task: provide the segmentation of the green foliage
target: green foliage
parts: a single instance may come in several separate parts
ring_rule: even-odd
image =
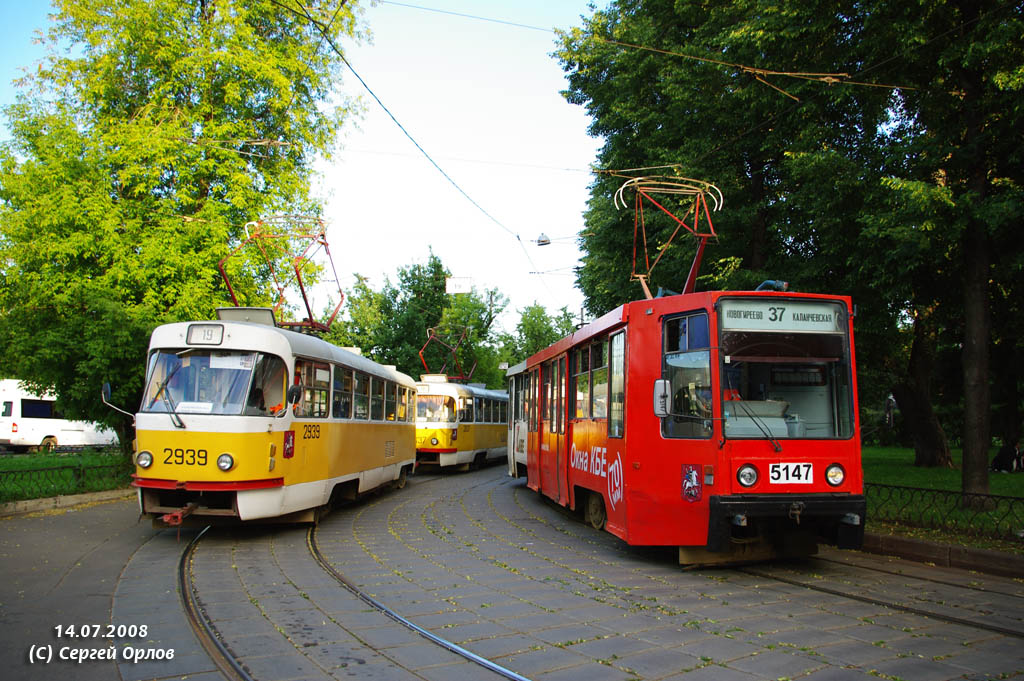
[[[678,174],[712,182],[722,189],[726,205],[714,218],[719,240],[710,242],[698,288],[747,289],[764,279],[785,279],[797,290],[850,294],[857,305],[857,353],[861,402],[879,409],[895,384],[916,381],[921,395],[931,393],[940,419],[971,453],[963,470],[980,471],[988,434],[988,346],[999,369],[991,376],[1002,433],[1020,433],[1024,376],[1020,301],[1024,255],[1017,245],[1024,209],[1021,187],[1024,147],[1016,143],[1023,122],[1020,94],[1024,23],[1020,6],[988,0],[972,4],[930,0],[918,3],[737,0],[710,4],[687,0],[614,0],[563,36],[557,54],[568,77],[567,100],[585,106],[593,118],[591,133],[604,139],[597,167],[609,169],[651,168],[649,174]],[[592,186],[579,282],[591,313],[601,313],[642,294],[631,274],[634,226],[632,210],[616,210],[611,196],[623,179],[600,173]],[[651,275],[651,288],[680,289],[695,248],[694,240],[676,238]],[[908,370],[913,337],[909,321],[925,318],[935,345],[923,377]],[[662,220],[646,224],[650,260],[666,245],[673,224]],[[645,271],[644,246],[639,243],[636,270]],[[665,204],[680,216],[686,205]],[[828,82],[813,74],[836,74]]]
[[[520,320],[516,328],[517,333],[516,337],[510,339],[510,345],[514,350],[514,357],[519,358],[510,363],[518,363],[573,332],[575,328],[575,323],[567,307],[563,307],[554,317],[548,315],[546,308],[535,301],[533,304],[522,310]]]
[[[310,213],[316,210],[308,198],[313,159],[329,152],[347,109],[330,105],[331,89],[338,79],[340,62],[311,20],[272,1],[180,3],[175,0],[75,0],[56,3],[54,24],[45,38],[51,56],[23,81],[20,99],[7,110],[12,139],[0,151],[0,372],[57,394],[60,409],[70,417],[101,421],[118,428],[125,443],[126,423],[97,399],[104,380],[114,385],[114,402],[132,409],[141,393],[148,332],[161,322],[208,317],[227,297],[215,265],[238,243],[244,223],[274,212]],[[314,16],[333,38],[355,35],[357,14],[345,3]],[[271,299],[265,272],[253,272],[234,284],[251,304]]]

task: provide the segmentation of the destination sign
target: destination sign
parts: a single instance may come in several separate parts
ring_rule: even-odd
[[[720,312],[719,326],[723,330],[747,330],[806,333],[839,333],[845,330],[845,307],[838,303],[777,298],[764,299],[723,299],[719,300]]]

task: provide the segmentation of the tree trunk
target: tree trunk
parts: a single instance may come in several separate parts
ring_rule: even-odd
[[[963,366],[964,406],[962,490],[965,494],[989,494],[988,465],[990,442],[990,409],[989,360],[990,324],[988,286],[990,251],[988,235],[984,226],[972,221],[964,234],[964,320]]]
[[[893,394],[914,443],[915,455],[914,466],[954,468],[947,439],[931,403],[931,379],[934,360],[935,337],[932,327],[930,310],[916,312],[913,326],[914,334],[909,361],[905,378],[893,388]]]
[[[963,292],[964,312],[963,372],[964,406],[962,490],[965,494],[987,494],[989,490],[988,469],[990,444],[991,400],[989,373],[991,330],[989,283],[992,259],[991,244],[987,226],[978,215],[978,208],[972,208],[963,235],[964,278]],[[968,203],[979,207],[987,196],[988,181],[986,161],[983,149],[979,149],[979,141],[982,137],[983,123],[978,103],[983,89],[981,75],[965,70],[960,73],[960,80],[965,93],[963,113],[964,119],[964,141],[963,178],[966,184]],[[963,2],[964,10],[971,9],[964,17],[977,17],[977,8]]]

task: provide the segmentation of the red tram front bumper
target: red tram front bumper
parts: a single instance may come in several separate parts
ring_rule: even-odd
[[[713,552],[728,551],[734,526],[759,526],[781,535],[802,530],[812,530],[827,543],[846,549],[860,549],[863,543],[866,514],[866,501],[864,495],[834,494],[808,495],[750,495],[712,496],[709,500],[709,523],[707,549]]]

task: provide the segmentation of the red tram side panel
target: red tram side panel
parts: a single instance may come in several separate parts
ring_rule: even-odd
[[[851,306],[849,297],[760,291],[754,292],[707,292],[632,302],[620,307],[526,360],[525,398],[527,485],[562,505],[578,510],[587,521],[634,545],[678,545],[681,562],[702,564],[814,553],[818,541],[853,549],[862,544],[865,507],[861,466]]]

